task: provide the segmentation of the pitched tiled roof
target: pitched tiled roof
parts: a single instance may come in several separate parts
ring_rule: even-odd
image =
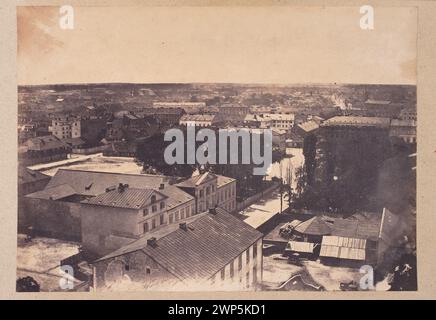
[[[216,208],[216,214],[209,213],[203,214],[194,221],[187,224],[186,232],[180,228],[157,240],[155,246],[147,245],[147,238],[142,238],[98,260],[101,261],[131,252],[141,250],[164,268],[181,280],[192,280],[209,279],[263,236],[261,233],[237,218],[231,215],[221,208]]]
[[[225,185],[230,183],[236,180],[234,178],[218,175],[216,175],[217,179],[217,186],[218,188]]]
[[[93,196],[101,195],[106,193],[106,189],[117,187],[120,183],[124,184],[128,184],[130,189],[154,189],[168,197],[167,202],[167,208],[171,209],[194,199],[194,197],[177,187],[168,183],[169,178],[164,176],[141,174],[127,174],[79,170],[63,169],[59,169],[46,188],[64,184],[68,184],[74,189],[77,194]],[[165,189],[159,189],[162,183]]]
[[[32,138],[27,141],[26,143],[28,150],[34,150],[38,151],[43,150],[47,150],[61,148],[65,148],[68,146],[59,139],[53,135],[47,135],[49,136],[44,136]]]
[[[113,190],[85,200],[81,202],[85,204],[90,204],[103,206],[107,206],[121,208],[140,209],[146,206],[147,203],[152,194],[157,192],[152,189],[139,189],[127,187],[123,191],[119,191],[118,187]],[[160,199],[156,199],[159,201],[167,196],[160,194]]]
[[[321,219],[321,217],[316,216],[312,218],[299,224],[299,225],[295,227],[295,231],[296,231],[303,234],[314,235],[326,235],[331,234],[331,230],[328,224]]]
[[[332,235],[340,236],[345,237],[350,237],[364,239],[374,238],[375,240],[378,236],[380,229],[381,219],[379,215],[374,216],[376,217],[371,218],[367,218],[361,217],[358,219],[335,219],[332,228]]]
[[[32,170],[23,166],[19,166],[18,171],[18,184],[21,184],[35,182],[43,180],[47,180],[47,182],[50,178],[50,176],[44,174],[38,171]]]
[[[48,187],[43,190],[29,194],[26,197],[41,199],[52,200],[59,200],[76,194],[75,190],[68,185],[67,184],[64,184],[56,186],[50,188]]]
[[[157,189],[161,183],[168,181],[168,177],[156,175],[138,174],[115,173],[67,169],[59,169],[50,181],[47,187],[51,187],[62,184],[68,184],[75,190],[77,194],[95,196],[106,192],[106,188],[119,185],[119,183],[127,184],[132,188],[137,188],[141,189],[146,188],[150,188]]]
[[[319,128],[319,124],[315,121],[314,120],[310,120],[305,122],[304,122],[298,125],[298,127],[299,127],[306,132],[310,132]]]
[[[86,144],[85,143],[85,141],[78,137],[79,138],[67,138],[60,140],[64,143],[70,146],[71,147],[75,147]]]
[[[190,201],[195,199],[195,198],[177,187],[172,185],[165,185],[164,189],[160,189],[159,192],[160,192],[168,197],[166,201],[166,205],[168,210],[175,208],[180,205],[184,204]]]
[[[193,176],[192,177],[181,182],[177,184],[177,186],[184,187],[193,187],[197,186],[206,181],[213,178],[217,177],[216,175],[208,172],[205,172],[205,173]]]

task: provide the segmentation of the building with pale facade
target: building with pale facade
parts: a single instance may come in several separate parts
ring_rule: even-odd
[[[176,288],[188,290],[253,290],[262,280],[263,271],[262,250],[262,233],[220,208],[213,208],[208,211],[197,215],[178,225],[169,226],[124,246],[100,258],[93,263],[93,289],[99,291],[122,282],[126,288],[170,290]]]
[[[81,122],[80,118],[73,116],[66,115],[62,115],[54,118],[50,127],[49,126],[49,131],[55,136],[60,139],[77,138],[81,137]]]

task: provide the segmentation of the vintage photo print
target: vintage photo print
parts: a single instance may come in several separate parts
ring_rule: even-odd
[[[121,6],[30,5],[17,7],[18,161],[17,259],[16,292],[169,292],[178,291],[206,292],[326,291],[417,291],[418,283],[416,239],[417,79],[417,8],[410,6],[261,6],[243,7]]]

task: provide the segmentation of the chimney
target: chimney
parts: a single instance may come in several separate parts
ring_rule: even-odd
[[[122,192],[127,188],[128,188],[129,185],[127,184],[119,183],[118,187],[118,191],[121,192]]]
[[[215,214],[213,215],[217,214],[216,207],[217,206],[209,208],[209,213],[211,214]]]
[[[163,190],[165,186],[164,182],[163,184],[162,182],[159,187],[159,190]]]
[[[155,247],[157,246],[157,239],[154,237],[150,237],[152,238],[147,239],[147,245],[148,245],[154,248]]]
[[[186,222],[181,223],[179,225],[180,229],[185,230],[183,231],[188,231],[188,230]]]

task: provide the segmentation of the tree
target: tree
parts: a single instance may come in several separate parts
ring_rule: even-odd
[[[311,185],[314,183],[315,176],[316,160],[316,149],[317,139],[315,135],[313,134],[309,134],[304,138],[303,143],[303,154],[305,158],[305,167],[307,178],[307,183]]]
[[[37,282],[36,280],[29,276],[28,276],[17,279],[16,284],[16,291],[19,292],[40,292],[40,286]]]

